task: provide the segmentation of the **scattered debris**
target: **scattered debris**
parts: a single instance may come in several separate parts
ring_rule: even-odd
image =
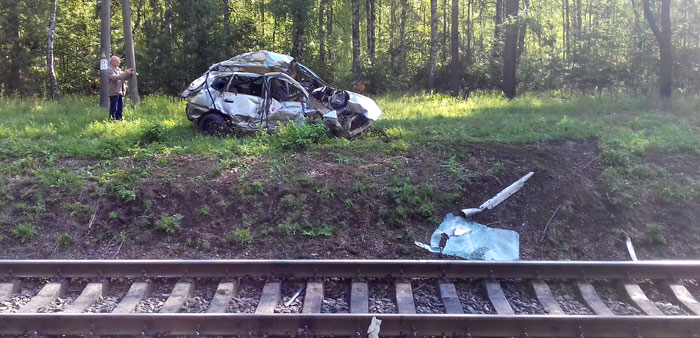
[[[630,256],[633,261],[637,261],[638,260],[637,257],[635,250],[630,237],[628,236],[626,239],[626,245]]]
[[[292,296],[288,301],[284,303],[285,308],[286,307],[288,307],[292,304],[305,288],[306,287],[302,285]]]
[[[380,326],[382,322],[382,320],[380,320],[375,317],[373,317],[367,331],[368,337],[369,338],[379,338]]]
[[[492,198],[482,204],[479,208],[475,208],[463,209],[461,212],[464,217],[468,219],[481,212],[486,209],[491,209],[499,204],[514,194],[521,189],[525,182],[535,173],[530,172],[524,176],[500,192]]]
[[[471,260],[492,260],[507,261],[519,259],[519,234],[513,230],[496,229],[487,227],[481,224],[466,220],[465,218],[448,213],[438,228],[431,237],[430,246],[416,241],[414,244],[420,247],[435,253],[440,253],[450,256],[456,256]],[[440,248],[440,240],[443,233],[449,237],[444,246]],[[456,235],[455,232],[459,228],[468,230],[461,235]]]
[[[435,253],[440,253],[451,256],[456,256],[471,260],[502,260],[507,261],[519,259],[519,234],[513,230],[496,229],[471,221],[473,216],[487,209],[492,209],[521,189],[525,183],[534,173],[530,172],[500,192],[477,208],[462,209],[461,216],[456,216],[450,213],[447,214],[438,228],[431,236],[430,245],[415,241],[415,245]],[[559,206],[546,225],[545,230],[558,211]]]
[[[545,229],[544,227],[543,233],[539,241],[542,241],[546,235],[548,227],[558,212],[561,206],[561,204],[557,206],[557,207],[550,218],[546,224]]]

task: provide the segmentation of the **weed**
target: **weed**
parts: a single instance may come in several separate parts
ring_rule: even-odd
[[[441,195],[441,199],[444,204],[448,206],[453,206],[460,199],[461,195],[460,193],[446,193]]]
[[[280,236],[280,237],[287,238],[291,237],[295,235],[299,227],[298,223],[293,222],[291,218],[287,218],[284,223],[280,223],[277,227],[277,231]]]
[[[285,195],[280,201],[280,206],[284,209],[293,209],[295,205],[295,199],[294,195],[288,194],[289,195]]]
[[[652,244],[654,244],[661,245],[666,244],[666,239],[664,235],[663,227],[661,225],[654,223],[652,223],[647,225],[647,234]]]
[[[268,236],[274,233],[275,231],[275,229],[271,226],[269,224],[265,224],[260,227],[260,235],[264,237]]]
[[[201,218],[205,218],[209,216],[210,214],[210,210],[208,206],[207,205],[203,205],[198,211],[198,216]]]
[[[246,247],[252,244],[253,239],[251,234],[248,229],[237,229],[230,232],[227,237],[227,242],[233,245],[242,247]]]
[[[58,237],[57,243],[60,248],[66,248],[72,245],[73,241],[72,237],[69,234],[65,233]]]
[[[500,172],[504,170],[505,166],[502,162],[498,161],[492,164],[488,170],[487,169],[488,174],[495,174]]]
[[[365,183],[361,181],[357,182],[353,185],[352,191],[355,193],[361,194],[361,193],[365,192],[366,188],[367,188]]]
[[[123,244],[126,240],[126,238],[127,236],[125,231],[120,231],[120,232],[117,236],[115,240],[117,245],[118,244],[120,245]]]
[[[334,153],[333,156],[335,157],[336,161],[340,163],[347,164],[351,162],[352,158],[352,157],[345,155],[341,153]]]
[[[417,211],[420,216],[426,219],[431,218],[434,214],[434,208],[433,204],[427,203],[426,204],[422,204],[418,209]]]
[[[33,225],[27,224],[19,224],[16,228],[12,230],[12,234],[23,244],[33,238],[37,233],[36,229]]]
[[[207,252],[211,251],[211,245],[209,241],[207,240],[199,240],[198,242],[197,249],[201,251]]]
[[[464,175],[466,171],[458,162],[457,160],[457,156],[456,154],[451,156],[447,162],[442,165],[451,176],[455,179],[460,180],[464,178]]]
[[[82,217],[94,214],[96,210],[95,209],[94,207],[84,205],[78,202],[68,204],[67,208],[70,213],[68,214],[72,217]]]
[[[139,139],[143,142],[147,144],[164,141],[166,137],[166,132],[164,128],[161,124],[155,124],[150,125],[144,128]]]
[[[173,235],[174,234],[181,229],[181,220],[183,219],[183,215],[177,214],[170,216],[162,212],[160,219],[156,220],[154,225],[156,230],[160,230],[164,232],[169,235]]]
[[[280,129],[272,142],[279,148],[285,150],[300,150],[305,148],[314,143],[325,143],[327,140],[326,132],[324,124],[320,123],[297,126],[292,123],[290,123]]]
[[[390,144],[390,149],[395,152],[404,152],[408,150],[408,144],[403,140],[395,140],[397,141],[392,141]]]
[[[153,204],[152,200],[148,199],[144,201],[144,205],[145,209],[144,211],[145,213],[149,213],[151,210]]]
[[[110,220],[114,220],[118,218],[118,214],[116,212],[112,211],[108,214],[108,219]]]
[[[348,209],[350,211],[355,211],[356,209],[356,208],[352,200],[350,199],[346,199],[344,202],[346,209]]]
[[[395,213],[399,218],[403,218],[402,219],[407,217],[407,214],[404,208],[400,206],[397,206],[395,209]]]
[[[327,185],[324,185],[324,186],[318,189],[317,192],[318,193],[320,194],[322,200],[326,201],[334,197],[335,195],[334,191]]]

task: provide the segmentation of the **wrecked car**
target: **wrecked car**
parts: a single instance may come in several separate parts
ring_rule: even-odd
[[[232,131],[238,133],[251,133],[260,130],[272,132],[289,123],[299,124],[324,122],[329,135],[350,138],[359,135],[370,127],[371,123],[381,115],[382,111],[372,99],[356,93],[337,89],[330,86],[311,70],[290,56],[264,51],[258,51],[239,55],[213,65],[201,76],[192,82],[180,95],[187,100],[186,112],[188,119],[196,124],[202,132],[210,134],[222,134]]]

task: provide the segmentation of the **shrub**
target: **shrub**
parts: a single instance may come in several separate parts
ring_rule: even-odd
[[[62,235],[58,237],[58,246],[62,248],[66,248],[72,245],[73,241],[71,236],[70,235],[66,233],[67,234],[62,234]]]
[[[170,216],[164,213],[162,213],[160,219],[156,220],[155,225],[155,229],[163,231],[168,235],[172,235],[181,229],[180,223],[183,218],[182,214],[177,214]]]
[[[36,235],[36,228],[32,225],[25,224],[21,224],[16,227],[16,228],[12,230],[12,234],[21,242],[19,243],[25,243]]]
[[[653,223],[647,225],[647,233],[651,242],[655,244],[661,245],[666,244],[666,239],[663,232],[663,228],[662,226],[658,224]]]
[[[227,241],[231,244],[243,247],[250,245],[252,242],[252,236],[249,230],[245,229],[237,229],[230,232],[227,237]]]
[[[165,130],[162,125],[158,124],[152,124],[143,130],[140,138],[144,143],[148,143],[161,142],[165,140],[165,136],[166,134]]]
[[[326,129],[324,125],[320,123],[297,126],[290,122],[288,125],[280,129],[279,130],[274,142],[279,148],[286,150],[301,150],[314,143],[321,143],[327,141]]]

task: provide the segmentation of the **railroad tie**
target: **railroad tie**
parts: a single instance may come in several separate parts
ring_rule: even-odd
[[[630,283],[624,282],[620,285],[625,296],[629,301],[639,308],[646,314],[652,316],[664,316],[665,314],[660,310],[656,306],[645,294],[639,285],[635,283]]]
[[[102,282],[92,282],[87,285],[83,290],[77,299],[66,308],[63,312],[72,313],[80,313],[84,312],[84,311],[107,293],[109,286],[109,281],[104,281]]]
[[[323,300],[324,296],[324,285],[322,281],[308,281],[307,283],[302,311],[302,313],[320,313]]]
[[[20,284],[18,280],[13,280],[15,281],[0,283],[0,301],[2,301],[11,298],[14,294],[18,292]]]
[[[218,286],[214,296],[208,308],[207,309],[207,313],[223,313],[227,312],[231,299],[237,294],[238,288],[238,281],[228,281],[226,282],[220,282]]]
[[[368,283],[364,281],[353,281],[351,284],[350,309],[350,313],[369,313]]]
[[[416,312],[412,289],[411,282],[395,282],[395,292],[397,309],[399,314],[416,314]]]
[[[547,283],[541,280],[530,280],[530,287],[532,291],[537,299],[543,306],[548,315],[563,315],[565,314],[558,303],[554,297],[550,288]]]
[[[192,281],[179,281],[174,287],[168,298],[159,311],[161,313],[177,313],[186,301],[193,295],[195,287],[195,283]]]
[[[145,282],[134,282],[127,293],[124,297],[115,308],[112,313],[130,313],[134,312],[138,303],[144,299],[150,294],[152,286],[149,280]]]
[[[281,282],[267,282],[264,286],[260,298],[259,302],[255,311],[256,314],[273,314],[275,309],[280,301],[281,295]]]
[[[613,316],[614,314],[606,305],[602,300],[591,283],[583,282],[577,282],[575,288],[578,295],[584,302],[596,315],[607,316]]]
[[[463,314],[464,312],[462,306],[458,297],[455,285],[451,283],[439,283],[440,296],[441,298],[447,314]]]
[[[668,292],[672,294],[675,299],[687,310],[695,314],[696,315],[700,315],[700,301],[699,303],[688,290],[686,287],[680,284],[665,282],[664,285]]]
[[[487,296],[494,308],[499,315],[515,315],[514,311],[510,305],[499,282],[497,281],[486,281],[484,284]]]
[[[29,302],[23,306],[19,308],[18,312],[23,313],[30,313],[37,312],[39,309],[48,305],[57,299],[57,298],[65,296],[65,294],[68,284],[69,283],[65,280],[57,282],[52,282],[47,284],[40,290],[38,294],[31,298]]]

